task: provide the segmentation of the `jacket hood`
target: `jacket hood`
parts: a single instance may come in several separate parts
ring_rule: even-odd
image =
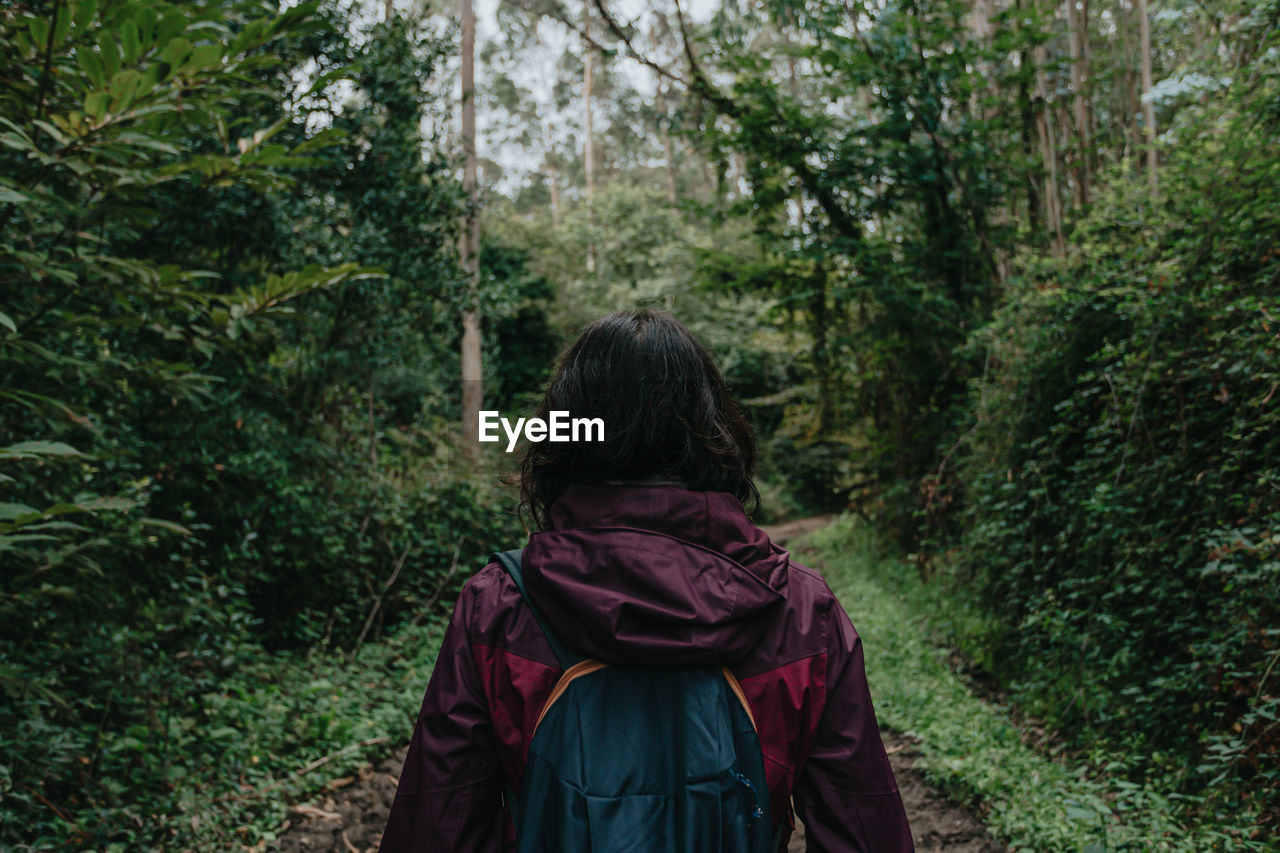
[[[749,520],[737,499],[729,493],[694,491],[671,485],[583,485],[573,487],[550,507],[551,529],[531,535],[523,557],[527,592],[564,645],[575,652],[610,663],[636,665],[729,665],[746,658],[758,643],[771,610],[786,599],[789,555]]]

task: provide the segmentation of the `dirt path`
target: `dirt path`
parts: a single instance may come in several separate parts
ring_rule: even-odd
[[[373,768],[366,768],[357,776],[334,780],[329,791],[309,805],[295,806],[276,849],[290,853],[374,853],[393,799],[404,756],[402,752]],[[909,740],[886,730],[884,737],[915,839],[917,853],[1004,853],[1005,848],[990,839],[980,818],[973,810],[953,802],[931,785],[914,769],[915,751]],[[793,837],[789,846],[790,853],[805,853],[805,843],[802,830]]]
[[[791,540],[823,528],[832,523],[836,517],[832,514],[823,514],[772,525],[765,525],[760,528],[769,536],[772,541],[780,545],[784,545]]]
[[[275,848],[286,853],[375,853],[405,758],[403,751],[373,767],[364,767],[358,774],[329,781],[325,791],[309,804],[293,806]],[[907,738],[885,730],[884,739],[914,835],[917,853],[1005,853],[1005,848],[990,839],[979,815],[972,809],[956,803],[928,783],[913,767],[917,751]],[[762,528],[779,544],[821,528],[832,521],[832,516],[817,516]],[[802,827],[789,844],[789,853],[805,853],[805,844]]]

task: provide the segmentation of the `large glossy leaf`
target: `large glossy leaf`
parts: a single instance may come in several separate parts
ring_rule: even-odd
[[[0,458],[10,457],[25,458],[38,458],[44,456],[78,456],[82,454],[73,447],[62,442],[34,440],[17,443],[0,449]]]

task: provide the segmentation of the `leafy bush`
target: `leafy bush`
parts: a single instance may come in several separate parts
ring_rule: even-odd
[[[66,847],[114,851],[145,849],[266,849],[286,817],[288,803],[406,742],[441,638],[439,622],[402,626],[351,660],[322,652],[264,652],[235,603],[235,590],[187,578],[181,581],[184,608],[151,615],[175,620],[158,626],[160,636],[204,631],[218,638],[211,644],[193,643],[177,654],[164,647],[153,626],[104,628],[80,639],[79,650],[94,678],[82,684],[85,715],[73,725],[53,725],[52,710],[30,702],[26,716],[3,729],[4,764],[0,764],[0,817],[4,820],[6,850],[40,850]],[[31,760],[41,761],[42,777],[24,764]],[[108,711],[118,724],[98,725]],[[61,778],[68,787],[48,783]]]
[[[1153,774],[1135,782],[1127,777],[1137,756],[1124,743],[1107,748],[1096,745],[1082,755],[1047,757],[1023,741],[1024,731],[1010,719],[1007,709],[986,702],[949,666],[950,651],[938,641],[980,635],[991,619],[934,583],[923,583],[914,568],[892,554],[863,521],[847,517],[810,538],[828,582],[845,605],[864,643],[869,681],[879,722],[916,740],[920,755],[914,766],[962,801],[977,800],[992,833],[1016,851],[1195,851],[1277,850],[1273,839],[1255,823],[1256,813],[1227,807],[1204,790],[1182,794],[1177,773]]]
[[[0,168],[0,488],[0,756],[0,847],[169,845],[169,839],[218,838],[224,848],[237,805],[215,820],[203,806],[188,808],[189,836],[170,805],[199,802],[213,790],[230,802],[267,767],[277,774],[313,749],[343,746],[383,718],[342,717],[315,691],[279,697],[266,687],[275,678],[296,687],[308,668],[343,667],[308,659],[298,647],[354,658],[390,625],[446,607],[466,574],[463,562],[514,540],[519,527],[488,472],[454,463],[450,429],[456,408],[456,330],[449,300],[461,280],[453,257],[460,196],[446,147],[427,134],[449,40],[412,16],[360,27],[335,7],[304,3],[280,12],[272,2],[51,1],[19,5],[0,15]]]
[[[1273,106],[1280,78],[1273,51],[1250,84],[1237,86],[1225,106],[1183,114],[1163,169],[1159,204],[1126,175],[1116,174],[1074,235],[1079,251],[1066,261],[1030,264],[1028,283],[974,343],[988,354],[989,379],[974,386],[972,435],[957,455],[950,495],[962,505],[956,538],[937,537],[936,550],[951,549],[954,588],[971,593],[1001,625],[968,646],[1010,686],[1017,701],[1085,745],[1101,738],[1134,756],[1127,768],[1136,782],[1152,770],[1174,774],[1184,794],[1212,793],[1211,808],[1237,808],[1241,800],[1267,803],[1273,823],[1280,813],[1280,469],[1280,331],[1275,299],[1280,260],[1272,245],[1280,229],[1280,168],[1272,146],[1280,123]]]

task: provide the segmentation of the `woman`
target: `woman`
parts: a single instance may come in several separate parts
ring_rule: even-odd
[[[755,447],[749,428],[712,359],[688,330],[664,311],[611,313],[592,324],[567,351],[543,398],[538,418],[559,410],[605,422],[602,442],[531,443],[522,468],[522,505],[536,525],[522,557],[527,593],[570,651],[614,665],[725,666],[736,676],[759,733],[774,822],[790,825],[791,805],[805,827],[809,851],[912,851],[909,827],[872,710],[858,634],[821,576],[793,561],[748,519],[745,508],[758,499],[752,481]],[[430,680],[380,849],[384,852],[513,850],[514,834],[502,792],[519,789],[533,727],[562,670],[509,573],[492,562],[464,586]]]

